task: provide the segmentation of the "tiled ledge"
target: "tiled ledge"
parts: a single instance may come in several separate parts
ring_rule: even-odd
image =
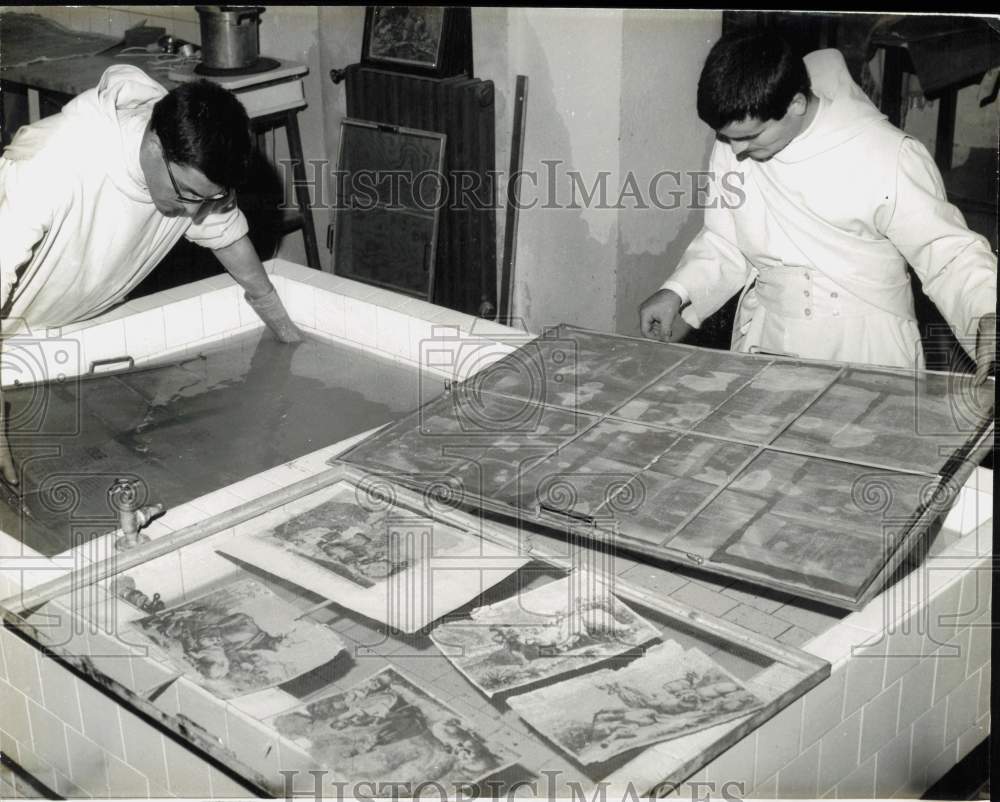
[[[423,369],[451,379],[464,379],[532,338],[531,334],[372,286],[277,259],[264,264],[292,319],[307,333]],[[161,359],[193,345],[206,345],[264,327],[244,299],[241,288],[225,273],[131,301],[95,319],[59,328],[15,334],[5,339],[0,380],[6,386],[67,379],[88,374],[97,361],[132,358],[137,365]]]

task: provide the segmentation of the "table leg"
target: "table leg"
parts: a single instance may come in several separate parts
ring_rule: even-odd
[[[321,269],[316,236],[310,200],[310,193],[305,170],[304,158],[297,118],[297,110],[290,110],[286,115],[286,132],[292,165],[296,196],[300,212],[302,216],[302,228],[306,252],[307,263],[312,268]]]
[[[950,169],[952,165],[957,99],[957,89],[948,89],[940,96],[939,101],[934,159],[940,171],[944,172]]]

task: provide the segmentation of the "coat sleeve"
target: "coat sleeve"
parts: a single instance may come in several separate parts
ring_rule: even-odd
[[[908,137],[901,146],[898,160],[894,203],[881,205],[876,213],[876,227],[893,243],[917,274],[925,292],[937,306],[970,355],[974,349],[976,327],[982,315],[996,311],[997,275],[997,258],[984,237],[969,230],[960,211],[948,201],[940,172],[926,148],[916,140]]]
[[[696,327],[717,310],[731,297],[744,287],[748,273],[748,262],[737,244],[735,220],[732,208],[733,196],[722,195],[719,184],[723,177],[731,168],[722,150],[728,146],[717,142],[713,149],[710,166],[704,222],[703,227],[686,249],[677,268],[669,278],[667,284],[678,285],[685,290],[691,304],[681,313],[685,320]]]
[[[247,221],[242,211],[233,203],[230,207],[209,214],[201,220],[191,225],[184,234],[185,238],[194,243],[212,250],[217,250],[231,245],[243,237],[247,235],[249,229]]]

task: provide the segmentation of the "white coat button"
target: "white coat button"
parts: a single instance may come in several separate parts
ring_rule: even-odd
[[[806,273],[805,271],[804,276],[806,280],[810,280],[810,275],[807,271]]]
[[[810,294],[809,290],[805,290],[804,293],[805,297],[809,297],[810,295]]]
[[[838,298],[839,297],[837,292],[835,291],[833,292],[831,292],[830,297],[834,299]]]
[[[812,313],[811,309],[807,308],[803,311],[808,318],[809,315],[810,317]]]

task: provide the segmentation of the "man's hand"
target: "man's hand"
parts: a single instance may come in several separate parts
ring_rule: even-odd
[[[980,319],[978,328],[975,354],[976,368],[975,384],[980,387],[986,384],[989,377],[995,372],[996,364],[997,344],[996,313],[985,315]]]
[[[639,310],[641,331],[643,336],[665,342],[678,342],[685,338],[692,328],[680,315],[681,299],[676,293],[668,289],[661,289],[645,300]]]
[[[301,333],[289,316],[274,287],[262,297],[256,298],[251,297],[249,293],[245,293],[245,298],[249,304],[280,341],[286,343],[297,343],[303,339]]]
[[[245,236],[230,245],[215,251],[216,256],[227,271],[245,291],[245,299],[280,341],[287,343],[300,342],[303,338],[301,333],[288,315],[269,278],[248,236]]]

